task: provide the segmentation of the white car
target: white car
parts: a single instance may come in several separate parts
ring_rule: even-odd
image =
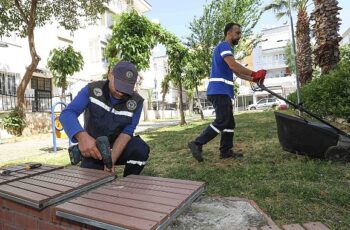
[[[249,105],[248,105],[247,109],[250,110],[264,109],[268,109],[272,108],[273,109],[278,108],[279,105],[284,104],[285,104],[284,102],[276,98],[264,98],[262,99],[261,99],[256,103]]]
[[[213,106],[208,106],[204,108],[203,111],[203,115],[206,116],[211,116],[215,115],[215,108],[214,110]]]

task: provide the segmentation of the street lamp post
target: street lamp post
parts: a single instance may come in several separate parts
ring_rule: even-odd
[[[292,44],[292,48],[291,50],[292,54],[295,64],[296,83],[297,89],[297,101],[299,105],[301,100],[300,95],[300,85],[298,77],[299,73],[297,65],[296,50],[294,34],[294,28],[291,9],[291,1],[289,0],[288,3],[289,11],[289,15],[291,31]]]

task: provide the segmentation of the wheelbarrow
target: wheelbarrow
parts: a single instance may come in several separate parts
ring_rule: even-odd
[[[275,117],[277,125],[278,137],[283,150],[297,154],[305,155],[316,158],[325,159],[333,161],[350,162],[350,134],[334,126],[313,113],[304,108],[301,104],[296,104],[269,89],[264,84],[258,83],[257,84],[259,88],[252,87],[253,91],[266,91],[277,98],[281,99],[291,106],[303,113],[305,113],[317,120],[319,122],[312,122],[303,117],[294,116],[275,111]]]

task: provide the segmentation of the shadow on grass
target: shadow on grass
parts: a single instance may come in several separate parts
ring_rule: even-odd
[[[41,148],[38,150],[49,153],[54,153],[54,151],[53,147],[44,147],[46,148]],[[68,152],[67,148],[59,147],[57,147],[56,150],[57,151],[67,150]]]

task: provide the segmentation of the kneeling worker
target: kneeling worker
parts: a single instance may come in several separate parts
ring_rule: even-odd
[[[72,142],[79,144],[70,148],[70,155],[72,163],[77,164],[72,159],[76,152],[81,153],[81,167],[105,170],[114,172],[114,165],[125,165],[124,176],[132,174],[140,174],[147,160],[150,151],[148,145],[138,136],[133,135],[140,118],[143,104],[143,98],[133,90],[138,76],[137,68],[130,62],[121,61],[115,65],[112,72],[108,76],[108,80],[98,81],[87,84],[77,95],[72,101],[62,112],[59,119]],[[84,111],[84,128],[79,124],[78,117]],[[110,153],[111,164],[106,164],[105,158],[102,157]],[[105,146],[111,146],[111,152],[103,152]],[[110,143],[102,143],[105,140]]]

